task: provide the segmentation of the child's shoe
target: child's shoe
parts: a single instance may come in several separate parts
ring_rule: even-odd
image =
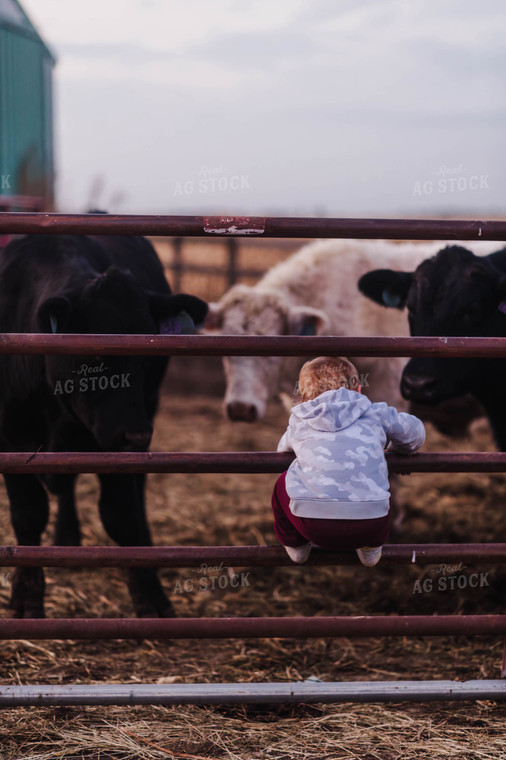
[[[307,561],[311,551],[312,546],[309,542],[297,547],[284,546],[285,550],[292,561],[298,564],[302,564]]]
[[[382,551],[382,546],[377,547],[363,547],[359,549],[356,549],[357,554],[361,563],[368,567],[372,567],[376,565],[379,561],[381,557]]]

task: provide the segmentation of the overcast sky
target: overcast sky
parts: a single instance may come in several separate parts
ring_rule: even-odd
[[[503,214],[506,194],[506,7],[502,0],[298,0],[64,0],[20,0],[58,60],[55,73],[57,196],[61,211],[85,210],[91,201],[114,211],[149,213],[269,213],[390,216],[435,213]]]

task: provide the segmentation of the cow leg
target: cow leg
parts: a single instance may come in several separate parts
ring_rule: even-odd
[[[75,478],[71,478],[70,484],[66,484],[66,488],[58,493],[58,507],[55,531],[54,545],[59,546],[79,546],[81,542],[80,528],[76,508],[74,489],[74,484]]]
[[[104,527],[110,537],[121,546],[151,546],[152,542],[145,515],[144,498],[145,475],[136,474],[132,475],[100,475],[101,488],[100,513]],[[129,568],[128,573],[128,588],[138,617],[173,617],[174,613],[171,603],[163,591],[155,568]]]
[[[43,486],[35,476],[29,475],[4,475],[5,481],[10,504],[12,524],[17,538],[18,545],[40,545],[41,536],[47,525],[49,514],[49,504],[47,494]],[[14,611],[16,617],[37,618],[44,618],[44,592],[45,584],[43,568],[21,567],[16,569],[14,576],[10,606]]]

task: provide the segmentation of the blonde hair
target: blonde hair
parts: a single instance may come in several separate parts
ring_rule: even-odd
[[[344,357],[319,357],[305,363],[300,371],[298,384],[299,394],[302,402],[312,399],[326,391],[340,388],[357,389],[359,384],[358,372],[354,365]]]

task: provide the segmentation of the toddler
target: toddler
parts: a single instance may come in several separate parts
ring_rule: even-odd
[[[291,559],[298,564],[307,561],[312,545],[331,550],[355,549],[362,564],[372,567],[379,561],[383,544],[388,538],[390,519],[388,468],[384,454],[385,445],[401,454],[412,454],[421,447],[425,439],[424,425],[416,416],[401,412],[383,402],[373,403],[361,393],[356,367],[345,358],[321,357],[303,364],[299,378],[300,403],[293,407],[287,428],[278,445],[278,452],[292,451],[297,455],[288,470],[278,478],[272,496],[275,534]]]

